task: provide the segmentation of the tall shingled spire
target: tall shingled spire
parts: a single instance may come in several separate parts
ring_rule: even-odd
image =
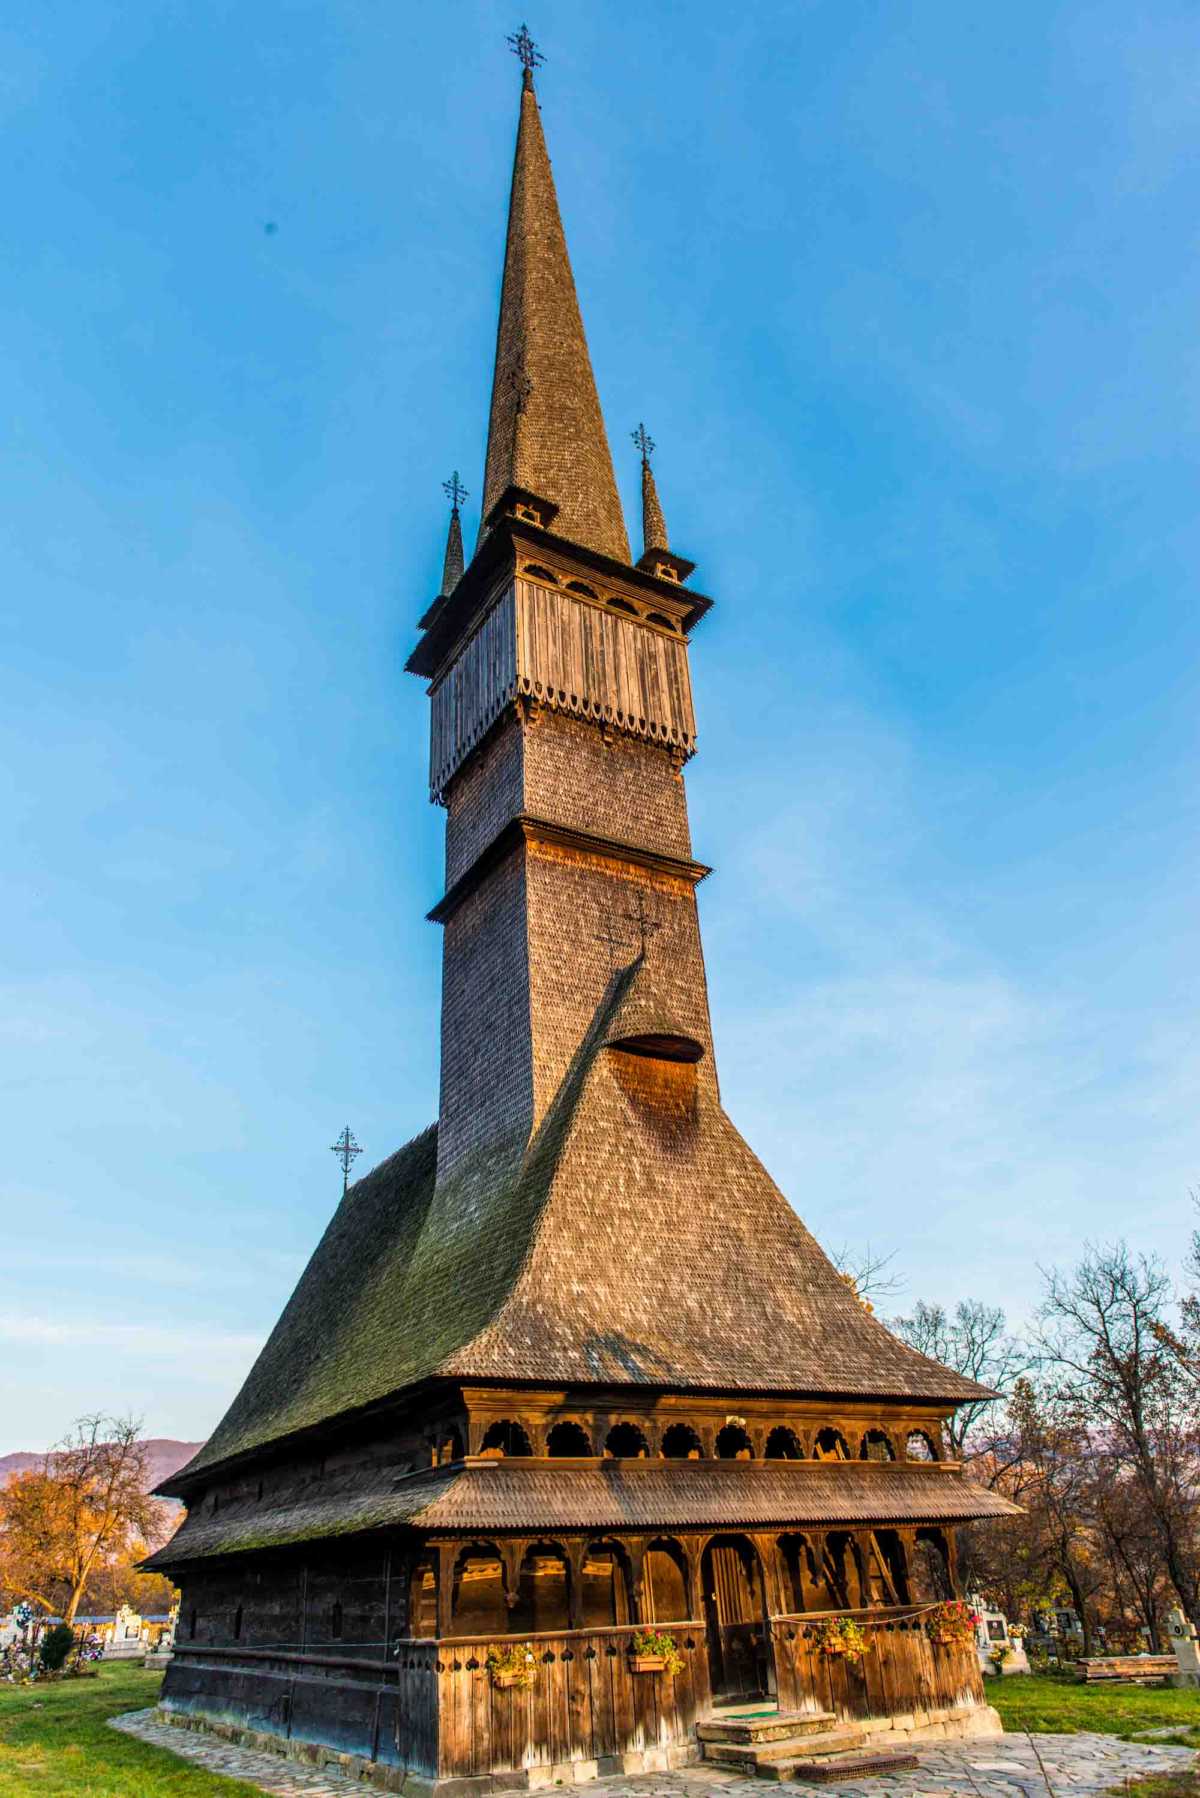
[[[655,445],[642,422],[630,435],[641,454],[642,515],[643,519],[643,556],[655,551],[669,551],[669,544],[665,522],[651,467],[651,458]]]
[[[458,471],[454,470],[452,478],[442,483],[444,491],[451,502],[451,511],[439,598],[448,597],[454,590],[464,571],[465,562],[460,512],[461,501],[468,497],[467,490],[461,486]]]
[[[558,508],[551,527],[558,536],[628,564],[629,546],[565,240],[532,75],[533,46],[527,55],[515,44],[524,66],[512,182],[488,439],[481,534],[494,507],[512,487],[537,496]]]

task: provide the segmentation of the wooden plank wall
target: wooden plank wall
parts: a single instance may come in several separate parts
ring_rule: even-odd
[[[518,695],[581,718],[607,722],[624,731],[690,755],[695,747],[695,723],[686,640],[567,593],[520,579],[492,607],[431,694],[430,790],[436,799],[506,706]]]
[[[436,799],[469,753],[479,743],[504,708],[516,695],[517,666],[514,597],[511,589],[498,600],[432,693],[431,713],[430,791]]]
[[[973,1644],[949,1648],[931,1643],[919,1616],[897,1616],[873,1620],[864,1612],[854,1613],[867,1638],[868,1650],[857,1664],[821,1653],[816,1644],[814,1622],[801,1616],[772,1618],[770,1627],[774,1646],[780,1709],[789,1711],[832,1710],[845,1719],[892,1716],[943,1708],[971,1708],[985,1703],[981,1673]]]
[[[487,1668],[487,1653],[493,1645],[503,1652],[515,1646],[513,1637],[445,1640],[437,1643],[437,1710],[440,1738],[439,1777],[464,1777],[583,1762],[603,1761],[683,1744],[694,1738],[696,1720],[708,1713],[711,1704],[704,1630],[700,1624],[657,1625],[675,1638],[685,1660],[679,1675],[631,1672],[628,1651],[633,1628],[611,1628],[529,1637],[537,1669],[531,1688],[496,1689]],[[401,1663],[407,1653],[428,1651],[428,1643],[401,1644]]]
[[[566,594],[521,579],[517,580],[517,669],[520,691],[548,704],[584,717],[606,718],[621,728],[690,750],[695,741],[695,725],[685,640]]]

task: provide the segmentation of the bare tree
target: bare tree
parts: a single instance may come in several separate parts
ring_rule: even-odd
[[[1136,1481],[1148,1521],[1152,1524],[1164,1568],[1186,1615],[1194,1624],[1200,1621],[1200,1565],[1196,1552],[1194,1522],[1197,1493],[1196,1426],[1193,1390],[1172,1341],[1168,1318],[1173,1292],[1164,1268],[1154,1257],[1131,1255],[1126,1243],[1105,1247],[1087,1246],[1083,1260],[1070,1273],[1048,1272],[1039,1339],[1040,1356],[1060,1395],[1090,1420]]]
[[[947,1441],[956,1458],[967,1458],[997,1449],[996,1428],[1000,1412],[999,1399],[1008,1394],[1029,1364],[1028,1350],[1008,1332],[1004,1310],[972,1300],[960,1301],[951,1314],[941,1305],[919,1300],[910,1316],[890,1319],[890,1327],[919,1352],[987,1388],[994,1396],[961,1404],[946,1427]]]
[[[1162,1652],[1161,1618],[1166,1607],[1166,1583],[1157,1533],[1147,1515],[1138,1482],[1125,1469],[1119,1455],[1100,1451],[1094,1454],[1093,1495],[1089,1506],[1099,1547],[1107,1562],[1111,1592],[1109,1611],[1124,1635],[1135,1636],[1138,1625],[1148,1632],[1151,1652]]]
[[[966,1545],[979,1588],[1002,1592],[1009,1600],[1019,1597],[1035,1604],[1065,1587],[1083,1630],[1085,1655],[1091,1652],[1096,1603],[1104,1585],[1106,1567],[1094,1551],[1092,1509],[1095,1493],[1095,1461],[1085,1421],[1067,1401],[1037,1387],[1026,1377],[1017,1378],[1007,1406],[1005,1462],[999,1483],[1008,1497],[1022,1508],[1020,1515],[968,1535]]]
[[[862,1250],[856,1250],[844,1243],[829,1252],[831,1262],[866,1308],[873,1313],[876,1299],[892,1296],[901,1290],[904,1283],[901,1277],[894,1269],[895,1251],[883,1255],[874,1251],[869,1243]]]

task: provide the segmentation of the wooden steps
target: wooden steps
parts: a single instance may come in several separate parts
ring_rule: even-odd
[[[835,1713],[831,1711],[818,1711],[799,1713],[782,1713],[777,1710],[749,1713],[733,1712],[715,1717],[696,1726],[699,1739],[706,1743],[750,1744],[771,1742],[830,1730],[838,1726]]]
[[[704,1754],[707,1761],[760,1773],[777,1762],[791,1763],[800,1754],[812,1757],[860,1748],[866,1739],[862,1731],[834,1729],[821,1732],[813,1732],[800,1737],[777,1738],[768,1742],[747,1744],[733,1743],[705,1743]]]
[[[705,1760],[769,1780],[801,1780],[822,1784],[914,1767],[918,1764],[914,1754],[896,1750],[867,1749],[865,1732],[851,1724],[840,1723],[833,1712],[767,1713],[731,1714],[700,1723],[697,1730]]]
[[[873,1752],[832,1753],[812,1760],[803,1760],[759,1770],[759,1777],[819,1784],[824,1784],[913,1769],[919,1765],[916,1755],[910,1752],[881,1750]]]

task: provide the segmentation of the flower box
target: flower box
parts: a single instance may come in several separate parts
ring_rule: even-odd
[[[637,1632],[627,1644],[628,1665],[632,1673],[664,1673],[674,1676],[682,1672],[684,1667],[684,1658],[674,1637],[667,1632],[644,1629]]]
[[[530,1644],[517,1644],[503,1650],[496,1648],[489,1650],[486,1663],[493,1687],[499,1689],[529,1688],[535,1683],[536,1671],[535,1658]]]
[[[832,1617],[821,1622],[813,1632],[817,1651],[827,1658],[844,1658],[852,1664],[862,1660],[868,1645],[866,1637],[857,1622],[849,1617]]]

